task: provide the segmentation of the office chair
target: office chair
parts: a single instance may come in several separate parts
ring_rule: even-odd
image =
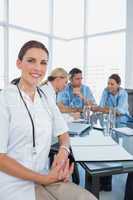
[[[72,150],[71,151],[70,156],[69,154],[70,163],[73,162],[74,162],[74,170],[72,176],[72,180],[75,184],[79,185],[80,181],[78,168],[77,164],[74,159],[73,155]],[[54,155],[58,153],[59,145],[60,144],[56,143],[52,145],[50,150],[49,157],[50,161],[50,165],[51,167],[54,157]]]

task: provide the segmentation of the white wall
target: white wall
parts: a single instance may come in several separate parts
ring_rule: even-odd
[[[129,89],[133,89],[133,0],[127,0],[127,27],[126,44],[126,62],[125,79],[125,87]]]

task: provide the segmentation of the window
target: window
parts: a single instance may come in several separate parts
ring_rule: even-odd
[[[31,29],[39,31],[47,32],[48,34],[49,30],[49,0],[39,0],[35,1],[31,0],[24,0],[20,1],[16,0],[9,1],[10,4],[9,5],[10,10],[9,14],[9,20],[11,24],[13,24]]]
[[[3,43],[4,39],[3,32],[3,28],[0,27],[0,89],[4,87],[4,41]]]
[[[61,37],[68,38],[79,36],[83,35],[83,23],[84,5],[84,1],[82,0],[54,0],[54,34]]]
[[[98,101],[102,91],[107,84],[107,80],[109,76],[113,73],[117,73],[121,76],[122,80],[122,85],[124,85],[125,81],[125,33],[119,33],[115,34],[112,34],[88,39],[88,66],[86,72],[88,69],[88,73],[86,73],[86,78],[85,76],[86,81],[93,89],[93,93]]]
[[[47,38],[41,36],[28,33],[24,32],[11,29],[10,28],[9,35],[9,62],[10,66],[9,67],[9,77],[10,75],[9,79],[10,81],[15,78],[19,76],[20,74],[20,73],[16,66],[17,55],[18,55],[20,49],[24,43],[30,40],[37,40],[41,42],[47,47],[48,47],[48,42]]]
[[[4,0],[0,0],[0,21],[3,21],[4,15]]]
[[[74,67],[78,67],[78,68],[82,69],[83,65],[83,40],[79,40],[68,42],[56,41],[55,39],[54,43],[53,54],[53,67],[61,66],[65,68],[68,72]]]
[[[88,25],[87,23],[88,30],[88,34],[92,34],[102,32],[110,31],[120,29],[122,29],[126,27],[126,0],[109,0],[111,1],[105,0],[88,0]]]

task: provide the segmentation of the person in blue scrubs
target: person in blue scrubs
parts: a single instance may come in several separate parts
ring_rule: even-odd
[[[81,70],[77,68],[73,68],[69,73],[69,78],[70,82],[62,92],[59,92],[58,96],[57,97],[57,103],[61,111],[61,112],[65,112],[69,113],[74,112],[82,112],[84,105],[86,105],[90,106],[94,104],[95,104],[95,100],[89,87],[85,85],[82,84],[82,72]]]
[[[116,127],[120,127],[125,126],[129,116],[128,105],[128,95],[125,89],[124,89],[120,87],[121,83],[121,79],[119,75],[117,74],[113,74],[109,77],[108,81],[108,85],[104,90],[102,94],[101,100],[100,101],[100,105],[98,108],[94,108],[94,111],[100,111],[106,113],[108,113],[110,108],[115,109],[116,113]]]
[[[119,75],[117,74],[113,74],[109,77],[107,86],[103,91],[102,96],[100,101],[100,105],[98,107],[94,107],[93,110],[93,111],[97,111],[105,113],[109,113],[110,108],[113,109],[115,109],[116,113],[116,124],[115,122],[116,127],[119,127],[126,126],[126,123],[128,119],[129,114],[128,107],[128,95],[125,89],[124,89],[120,87],[121,83],[121,79]],[[112,185],[112,177],[110,176],[106,176],[108,177],[102,177],[100,181],[101,185],[101,188],[106,191],[111,191]]]

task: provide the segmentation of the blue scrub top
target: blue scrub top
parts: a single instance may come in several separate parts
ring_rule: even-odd
[[[117,127],[121,127],[125,125],[123,124],[126,123],[128,119],[129,114],[128,107],[128,96],[127,92],[123,88],[119,88],[118,93],[117,91],[116,95],[112,95],[107,88],[105,88],[102,94],[102,96],[100,102],[100,106],[103,107],[108,106],[106,107],[112,108],[116,108],[116,110],[122,114],[121,116],[117,117],[116,124]]]
[[[84,101],[80,99],[80,97],[73,94],[73,88],[71,84],[72,83],[69,83],[64,90],[58,93],[57,98],[57,103],[58,103],[62,102],[65,106],[69,106],[73,108],[83,108],[84,106]],[[91,102],[95,103],[95,100],[89,87],[85,85],[81,85],[81,92],[84,97],[88,100],[93,101]]]

